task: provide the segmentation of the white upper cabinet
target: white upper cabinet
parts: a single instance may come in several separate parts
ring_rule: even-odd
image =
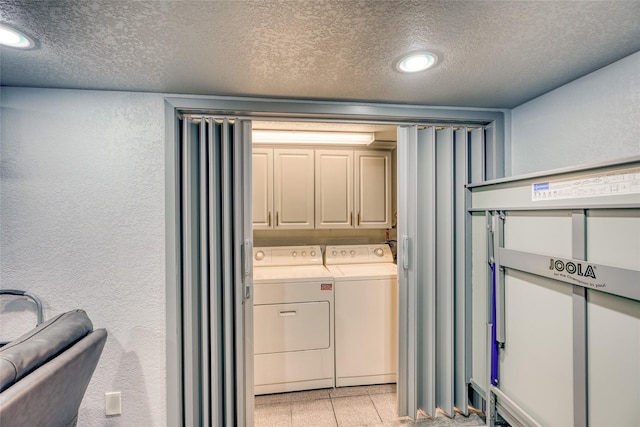
[[[380,229],[391,228],[391,153],[387,151],[339,149],[253,148],[252,202],[253,206],[253,228],[257,230],[278,229],[346,229],[361,228]]]
[[[274,149],[274,193],[275,229],[314,229],[314,149]]]
[[[353,198],[353,150],[315,150],[315,229],[352,228],[354,219]]]
[[[391,228],[391,152],[375,151],[363,151],[354,151],[355,165],[355,208],[356,215],[355,228]]]
[[[273,195],[273,149],[257,148],[253,148],[252,159],[252,194],[253,228],[258,230],[263,229],[272,229],[274,220]]]
[[[391,152],[367,150],[358,151],[346,150],[316,150],[316,162],[315,229],[363,228],[374,228],[378,229],[391,227]]]

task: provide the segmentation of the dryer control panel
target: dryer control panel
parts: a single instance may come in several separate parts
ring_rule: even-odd
[[[265,247],[254,247],[253,254],[253,267],[272,266],[285,266],[308,265],[322,265],[322,253],[319,245],[312,245],[310,246],[287,246]]]
[[[325,265],[352,264],[379,263],[393,263],[393,256],[390,247],[386,244],[379,244],[375,245],[326,245],[324,257]]]

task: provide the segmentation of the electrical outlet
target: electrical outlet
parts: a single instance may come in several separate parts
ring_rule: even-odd
[[[122,413],[121,404],[121,392],[109,392],[105,394],[105,415],[108,416],[115,415],[119,415]]]

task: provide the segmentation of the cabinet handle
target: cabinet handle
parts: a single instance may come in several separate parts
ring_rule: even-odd
[[[352,211],[350,214],[350,216],[349,225],[352,226],[353,224],[353,215],[354,215]]]
[[[280,212],[276,211],[276,221],[275,225],[276,227],[279,226],[279,213]]]
[[[272,223],[271,218],[271,213],[269,210],[268,215],[268,227],[271,227]]]
[[[357,216],[357,224],[359,227],[361,220],[361,216],[360,211]]]

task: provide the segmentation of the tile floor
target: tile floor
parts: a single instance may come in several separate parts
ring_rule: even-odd
[[[457,412],[452,419],[442,415],[433,418],[420,418],[414,421],[406,417],[398,417],[396,410],[396,384],[386,384],[383,385],[348,387],[256,396],[255,403],[255,427],[305,427],[356,426],[385,426],[416,425],[428,427],[433,426],[482,426],[485,422],[475,413],[466,418]]]

